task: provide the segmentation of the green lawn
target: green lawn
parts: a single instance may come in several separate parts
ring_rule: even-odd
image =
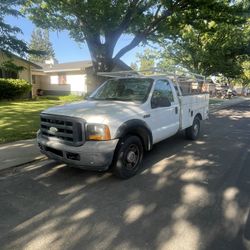
[[[210,97],[209,102],[210,106],[211,104],[215,104],[223,102],[225,100],[219,99],[211,99]]]
[[[47,108],[52,106],[59,105],[69,102],[82,100],[84,97],[72,96],[50,96],[48,97],[42,97],[37,100],[8,101],[0,102],[0,144],[3,143],[25,139],[34,138],[39,127],[39,115],[41,111]]]

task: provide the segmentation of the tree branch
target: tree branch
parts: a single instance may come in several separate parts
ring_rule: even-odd
[[[141,34],[139,34],[135,36],[131,42],[120,50],[113,59],[116,60],[120,59],[121,57],[129,51],[131,50],[140,44],[140,42],[141,42],[145,39],[145,35]]]
[[[120,58],[129,51],[137,46],[147,37],[157,30],[158,26],[166,17],[171,15],[173,13],[169,12],[164,15],[158,16],[160,10],[162,6],[160,5],[159,5],[154,16],[154,21],[143,31],[136,35],[132,41],[126,46],[119,51],[114,58],[114,60],[116,60]]]
[[[149,5],[145,4],[144,8],[142,8],[138,11],[137,7],[141,2],[142,4],[143,0],[132,0],[130,4],[124,17],[120,24],[114,31],[110,31],[105,34],[105,44],[106,48],[110,55],[112,57],[115,45],[120,37],[128,28],[133,20],[134,16],[137,15],[135,16],[142,14],[148,7],[149,9]]]
[[[144,8],[141,8],[138,12],[138,5],[144,1],[140,0],[132,0],[130,4],[124,17],[119,26],[113,31],[109,32],[108,36],[106,37],[112,37],[112,39],[114,39],[118,40],[122,33],[127,30],[133,20],[135,14],[137,15],[135,16],[141,15],[144,11],[150,7],[150,5],[146,4],[145,4]]]

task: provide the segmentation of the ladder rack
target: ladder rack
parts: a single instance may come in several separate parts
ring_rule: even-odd
[[[97,75],[105,77],[117,78],[120,77],[141,77],[160,76],[165,76],[174,78],[179,77],[192,77],[198,81],[205,81],[205,76],[198,74],[190,72],[189,71],[184,69],[180,69],[176,67],[171,68],[173,69],[163,70],[159,68],[153,68],[146,70],[136,71],[132,70],[128,71],[105,72],[101,72],[97,73]],[[152,73],[153,74],[148,74],[148,73]]]
[[[164,70],[160,68],[154,68],[146,70],[138,71],[131,70],[131,71],[104,72],[100,72],[96,74],[103,77],[118,78],[143,78],[147,77],[160,76],[168,78],[177,86],[178,92],[183,94],[184,93],[186,94],[207,92],[206,79],[206,77],[202,75],[190,72],[188,70],[177,68],[179,67],[172,67],[172,68],[165,70]]]

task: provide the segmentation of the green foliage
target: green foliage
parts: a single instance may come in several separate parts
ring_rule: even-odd
[[[26,43],[16,37],[17,35],[22,33],[21,29],[16,26],[13,26],[5,22],[5,16],[10,16],[19,17],[21,14],[17,9],[19,5],[23,4],[24,1],[20,0],[1,0],[0,3],[0,49],[5,51],[12,52],[22,55],[24,55],[28,50]]]
[[[233,84],[238,85],[240,85],[244,87],[250,87],[250,57],[248,56],[244,58],[245,59],[241,61],[242,71],[241,75],[240,75],[233,80]]]
[[[49,39],[49,34],[48,30],[44,30],[37,28],[36,28],[33,32],[31,36],[31,40],[29,45],[29,49],[32,50],[37,50],[41,52],[41,54],[30,54],[28,58],[30,61],[44,63],[45,60],[54,59],[55,57],[55,53],[52,45]]]
[[[0,68],[1,68],[7,71],[18,73],[26,69],[25,68],[24,66],[19,66],[15,64],[12,60],[6,60],[8,61],[4,61],[0,66]]]
[[[160,38],[167,39],[174,39],[181,36],[182,30],[186,24],[188,24],[198,30],[202,29],[204,21],[209,23],[213,21],[217,23],[231,23],[236,25],[244,23],[244,19],[240,15],[242,8],[242,3],[220,0],[197,0],[193,1],[187,0],[169,0],[165,1],[155,0],[142,1],[138,0],[121,0],[117,1],[109,0],[98,1],[52,0],[30,0],[26,2],[24,7],[35,24],[40,27],[57,30],[68,30],[72,38],[78,42],[87,42],[93,62],[95,71],[108,71],[112,69],[116,60],[121,58],[126,53],[140,44],[150,41],[159,42]],[[129,34],[133,36],[132,40],[115,54],[113,53],[118,40],[124,34]]]
[[[19,98],[28,93],[31,91],[31,83],[30,85],[27,81],[20,79],[10,79],[0,78],[0,100],[3,99],[14,99]]]
[[[149,70],[155,67],[156,53],[156,52],[147,48],[147,49],[144,50],[143,54],[139,53],[136,55],[138,59],[139,65],[139,70],[142,71]],[[150,73],[149,71],[148,73]]]
[[[245,67],[242,62],[246,61],[246,56],[250,54],[250,34],[248,25],[244,23],[235,25],[226,23],[220,24],[214,21],[208,22],[203,21],[203,25],[200,24],[199,29],[191,25],[187,24],[183,25],[182,31],[181,29],[178,35],[171,40],[163,40],[161,44],[163,46],[158,51],[150,50],[142,54],[139,58],[147,61],[150,57],[154,56],[157,62],[157,66],[166,69],[174,65],[179,65],[193,72],[202,74],[207,76],[212,75],[217,75],[221,74],[228,78],[236,78],[241,76],[242,78],[246,79],[243,74],[244,68]]]
[[[80,101],[84,100],[83,96],[74,95],[72,94],[73,95],[57,96],[48,95],[46,96],[41,96],[37,97],[37,99],[42,100],[56,100],[64,102],[73,102]]]
[[[132,62],[130,65],[131,68],[136,71],[138,70],[138,65],[137,64]]]
[[[247,59],[249,60],[247,60],[242,63],[243,71],[243,75],[241,79],[242,79],[242,85],[245,86],[250,86],[250,58]]]

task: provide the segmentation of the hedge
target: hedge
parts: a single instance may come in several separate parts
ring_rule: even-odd
[[[20,79],[10,79],[0,78],[0,99],[14,99],[23,97],[24,95],[29,93],[31,90],[32,86],[27,81]]]

